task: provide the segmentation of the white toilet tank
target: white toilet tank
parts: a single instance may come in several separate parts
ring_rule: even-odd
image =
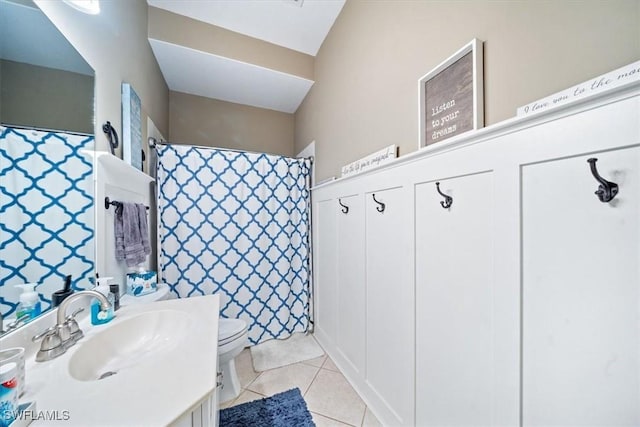
[[[124,306],[136,304],[141,304],[165,300],[175,299],[176,297],[172,292],[171,294],[169,287],[164,283],[158,283],[158,289],[156,292],[140,296],[133,296],[129,294],[125,294],[120,297],[120,305]]]

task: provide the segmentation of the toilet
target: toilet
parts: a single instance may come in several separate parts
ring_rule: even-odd
[[[237,374],[235,366],[235,359],[248,344],[248,325],[243,319],[237,319],[219,318],[218,347],[218,358],[219,368],[222,373],[222,387],[220,391],[219,400],[221,403],[232,399],[238,396],[241,390],[241,386]],[[169,287],[165,284],[159,283],[157,292],[137,297],[127,294],[123,295],[120,299],[121,306],[148,303],[156,301],[168,300],[176,298],[174,294],[170,292]]]
[[[237,374],[235,366],[235,359],[248,344],[248,325],[243,319],[237,319],[219,318],[218,349],[218,357],[219,365],[223,378],[223,385],[220,394],[219,402],[225,402],[238,396],[241,390],[241,386]]]

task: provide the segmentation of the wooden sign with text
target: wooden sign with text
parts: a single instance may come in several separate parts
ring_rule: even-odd
[[[603,92],[640,81],[640,61],[635,62],[567,89],[531,103],[517,109],[517,116],[524,116],[533,114],[548,110],[557,106],[563,105]]]
[[[420,79],[420,148],[483,126],[482,42],[475,39]]]
[[[397,146],[394,144],[375,152],[367,156],[342,167],[342,177],[344,177],[357,174],[382,165],[391,161],[397,158]]]

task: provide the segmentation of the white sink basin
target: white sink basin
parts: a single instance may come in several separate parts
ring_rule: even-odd
[[[79,321],[86,336],[60,356],[47,362],[35,362],[34,352],[38,344],[33,345],[32,354],[26,361],[27,380],[23,402],[36,401],[38,412],[61,414],[61,407],[71,415],[53,420],[38,418],[32,426],[89,427],[117,426],[128,427],[173,425],[196,404],[217,391],[216,363],[218,350],[217,342],[220,299],[218,295],[202,296],[153,302],[121,307],[112,321],[104,325],[92,326],[87,315]],[[104,373],[117,372],[99,381]],[[26,334],[23,340],[31,342],[31,334]],[[45,320],[52,321],[51,317],[42,316]]]
[[[85,341],[81,340],[77,343],[78,349],[69,360],[68,367],[70,375],[77,380],[84,381],[94,381],[110,377],[114,375],[124,375],[127,369],[138,365],[153,357],[158,357],[175,349],[184,338],[192,321],[191,316],[186,312],[174,310],[158,310],[143,313],[126,319],[118,323],[105,329]]]

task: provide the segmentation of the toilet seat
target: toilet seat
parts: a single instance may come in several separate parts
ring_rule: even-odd
[[[237,339],[242,337],[247,331],[247,323],[241,319],[237,319],[219,318],[219,324],[218,343],[219,347],[231,342]]]

